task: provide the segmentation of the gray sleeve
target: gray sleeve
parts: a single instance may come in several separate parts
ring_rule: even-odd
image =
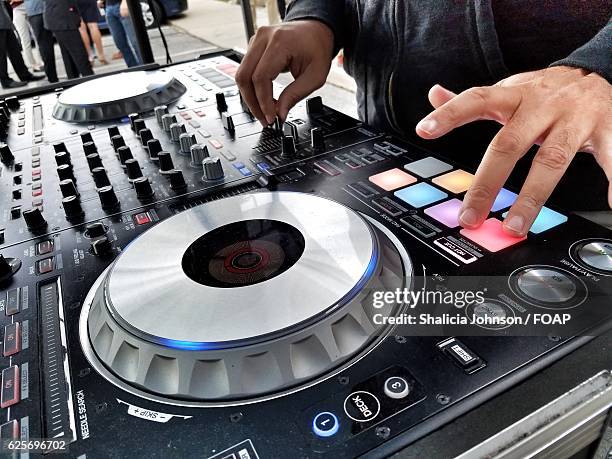
[[[606,26],[597,33],[589,42],[577,49],[564,59],[555,62],[550,66],[566,66],[583,68],[599,74],[612,84],[612,20]]]
[[[344,35],[344,16],[345,0],[294,0],[289,4],[286,16],[284,21],[291,21],[303,19],[314,19],[324,23],[331,29],[334,35],[334,56],[339,49],[343,47]]]

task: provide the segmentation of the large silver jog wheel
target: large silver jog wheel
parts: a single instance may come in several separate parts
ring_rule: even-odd
[[[87,298],[81,318],[81,342],[89,359],[102,366],[112,381],[172,399],[209,402],[251,399],[281,392],[320,377],[356,357],[387,331],[373,322],[374,314],[392,314],[398,305],[376,310],[372,306],[371,295],[374,290],[390,290],[407,286],[412,270],[408,257],[392,236],[352,210],[333,201],[307,194],[283,192],[263,192],[222,199],[188,210],[159,224],[134,241],[104,274]]]

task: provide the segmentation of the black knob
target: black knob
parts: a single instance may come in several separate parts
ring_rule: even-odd
[[[125,165],[127,174],[129,180],[134,180],[140,177],[142,177],[142,171],[139,164],[137,160],[132,158],[125,161]]]
[[[223,179],[224,175],[225,175],[221,161],[219,157],[209,157],[202,160],[203,174],[204,172],[203,179],[207,181],[217,181]]]
[[[100,155],[97,153],[93,153],[88,155],[86,157],[90,171],[94,169],[99,167],[103,167],[103,164]]]
[[[130,126],[133,131],[134,129],[134,122],[141,117],[140,116],[138,113],[133,113],[128,115]]]
[[[105,236],[98,239],[93,240],[91,244],[92,250],[93,253],[98,256],[103,256],[110,253],[112,250],[112,242]]]
[[[149,156],[151,160],[156,161],[158,160],[158,154],[162,151],[162,147],[160,141],[156,139],[152,139],[147,142],[147,148],[149,152]]]
[[[139,177],[133,181],[134,188],[138,199],[146,199],[151,197],[154,193],[148,178],[146,177]]]
[[[57,174],[60,181],[63,180],[70,179],[74,179],[74,176],[73,171],[71,166],[66,164],[63,164],[57,167]]]
[[[60,152],[55,154],[55,159],[57,166],[66,165],[70,165],[71,163],[71,159],[69,155],[65,152]]]
[[[138,134],[140,138],[141,144],[146,147],[148,142],[148,141],[153,139],[153,134],[150,129],[145,128],[139,131]]]
[[[64,209],[65,214],[68,219],[76,218],[84,215],[84,213],[79,200],[78,197],[73,195],[73,196],[64,197],[62,200],[62,205]]]
[[[94,182],[97,188],[100,188],[111,185],[107,175],[106,170],[102,167],[98,167],[91,170]]]
[[[135,119],[133,123],[133,130],[138,134],[142,129],[146,129],[146,124],[144,119],[140,118],[136,119]]]
[[[320,114],[323,110],[323,104],[322,99],[320,96],[316,96],[311,98],[307,99],[306,104],[306,108],[307,112],[309,115]]]
[[[69,179],[66,179],[59,182],[60,190],[63,197],[76,196],[78,196],[78,192],[73,180]]]
[[[112,209],[118,206],[119,202],[112,186],[106,186],[98,189],[98,193],[101,204],[103,209]]]
[[[181,170],[173,170],[169,175],[170,181],[170,185],[171,189],[176,190],[181,190],[186,188],[187,186],[186,182],[185,182],[183,174]]]
[[[228,107],[225,96],[223,93],[216,93],[215,98],[216,96],[216,102],[218,111],[221,112],[225,112],[228,108]]]
[[[17,110],[20,108],[20,104],[19,100],[16,96],[6,97],[5,100],[6,104],[9,109],[13,110]]]
[[[24,219],[29,230],[35,230],[44,228],[48,225],[42,213],[38,207],[33,208],[29,209],[22,212]]]
[[[81,139],[83,144],[90,142],[94,143],[93,142],[93,140],[91,132],[85,131],[80,134]]]
[[[120,135],[116,135],[111,138],[111,142],[114,150],[117,152],[117,150],[121,147],[125,146],[125,142],[122,136]]]
[[[90,238],[97,238],[103,236],[107,233],[108,229],[103,223],[99,222],[95,222],[90,224],[86,226],[85,235]]]
[[[130,159],[134,159],[130,148],[129,147],[124,145],[124,146],[118,148],[117,151],[120,161],[122,165],[125,165],[126,161]]]
[[[7,144],[4,144],[0,145],[0,160],[2,163],[9,164],[13,162],[14,160],[14,156],[10,148]]]
[[[111,139],[111,141],[114,136],[119,136],[120,134],[119,127],[115,125],[108,128],[109,139]]]
[[[167,173],[174,169],[174,166],[172,158],[169,152],[165,151],[161,151],[158,155],[160,172],[165,173]]]
[[[88,141],[83,143],[83,147],[84,153],[86,156],[90,154],[97,153],[98,151],[96,144],[92,141]]]
[[[311,140],[311,147],[314,152],[324,152],[326,147],[323,132],[321,128],[314,128],[310,130]]]
[[[282,150],[281,157],[285,159],[290,159],[294,158],[296,154],[294,137],[285,135],[282,138]]]
[[[66,147],[64,142],[58,142],[53,145],[54,150],[56,153],[63,152],[69,153]]]
[[[0,282],[3,282],[8,279],[12,277],[20,268],[22,264],[20,260],[16,258],[6,258],[0,253]]]

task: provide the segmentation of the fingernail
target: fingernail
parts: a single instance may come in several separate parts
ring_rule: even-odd
[[[466,226],[472,227],[477,225],[479,220],[478,218],[478,214],[475,209],[471,208],[466,208],[460,215],[459,219],[462,224]]]
[[[438,126],[438,122],[436,120],[432,119],[423,119],[417,124],[417,128],[420,130],[425,132],[429,134],[435,134],[436,131]]]
[[[519,234],[523,234],[525,222],[525,219],[519,215],[515,215],[504,221],[504,226],[511,231]]]
[[[273,124],[275,120],[275,116],[271,115],[267,115],[266,118],[267,121],[269,125],[271,125]]]

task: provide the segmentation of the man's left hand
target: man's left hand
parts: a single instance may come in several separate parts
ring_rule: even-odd
[[[494,120],[504,125],[490,143],[477,171],[475,180],[465,196],[459,218],[461,225],[468,228],[478,228],[487,217],[497,195],[519,160],[535,143],[540,145],[520,194],[504,221],[504,231],[516,236],[526,235],[538,214],[578,151],[592,153],[610,181],[608,200],[612,208],[612,86],[598,74],[575,68],[560,66],[511,76],[492,86],[471,88],[457,95],[437,85],[430,90],[429,98],[435,110],[418,123],[415,131],[424,139],[438,138],[458,127],[476,120]]]

